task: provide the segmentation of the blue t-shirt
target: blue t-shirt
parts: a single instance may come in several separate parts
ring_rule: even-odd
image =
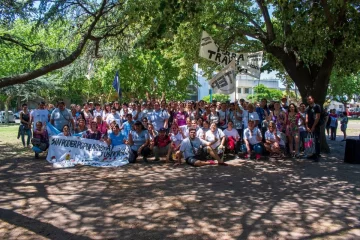
[[[125,137],[125,139],[128,139],[128,136],[130,132],[132,129],[131,129],[134,123],[134,121],[130,122],[126,121],[128,122],[126,122],[123,124],[123,128],[122,132]]]
[[[124,144],[123,139],[124,141],[125,137],[122,132],[119,132],[116,136],[114,132],[112,132],[109,135],[110,140],[111,138],[111,145],[114,147],[115,146]]]
[[[155,130],[159,131],[160,128],[164,127],[164,124],[165,120],[169,118],[169,115],[166,110],[159,110],[157,111],[155,110],[149,113],[148,114],[148,119],[153,125]]]
[[[142,144],[143,145],[149,138],[148,132],[147,130],[143,130],[139,133],[138,133],[135,131],[130,131],[130,133],[132,136],[133,141],[134,145],[131,146],[131,149],[135,151],[139,151],[138,150]]]

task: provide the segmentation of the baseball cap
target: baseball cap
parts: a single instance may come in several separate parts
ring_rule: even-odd
[[[166,132],[166,129],[162,127],[162,128],[159,129],[159,132]]]

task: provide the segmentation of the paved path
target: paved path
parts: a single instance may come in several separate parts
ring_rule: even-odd
[[[324,156],[321,162],[317,163],[304,159],[280,161],[246,161],[237,159],[229,161],[232,166],[224,167],[211,166],[200,168],[195,168],[184,165],[176,168],[162,163],[139,163],[118,168],[102,168],[80,167],[69,169],[53,169],[44,159],[34,160],[26,154],[19,156],[13,154],[14,149],[7,145],[0,145],[0,216],[0,239],[7,239],[217,239],[360,239],[360,165],[349,165],[342,162],[344,142],[330,142],[332,153]]]

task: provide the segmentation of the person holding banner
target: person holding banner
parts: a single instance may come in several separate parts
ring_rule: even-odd
[[[64,125],[61,133],[58,134],[58,136],[63,136],[67,137],[71,136],[70,129],[69,125]]]
[[[76,128],[75,129],[75,134],[76,134],[82,133],[88,130],[88,128],[87,128],[85,123],[85,119],[82,119],[82,118],[78,120],[78,123]]]
[[[98,131],[97,121],[96,123],[96,121],[92,121],[90,124],[90,129],[89,129],[83,134],[83,138],[98,140],[100,140],[102,137],[102,135],[100,131]]]
[[[109,134],[107,140],[106,138],[106,142],[107,144],[112,146],[113,147],[120,145],[125,144],[126,140],[124,135],[120,130],[120,128],[118,124],[114,124],[116,125],[112,128],[112,132]]]
[[[138,156],[141,155],[143,156],[143,161],[147,163],[148,162],[147,158],[151,151],[149,147],[150,142],[150,138],[149,137],[148,132],[140,121],[136,121],[134,124],[134,130],[130,131],[130,133],[128,137],[128,141],[131,148],[132,153],[129,158],[129,162],[131,163],[135,163]]]

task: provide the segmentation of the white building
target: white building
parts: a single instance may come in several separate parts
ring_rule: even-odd
[[[233,101],[236,99],[240,99],[242,98],[246,99],[249,95],[253,94],[253,88],[260,84],[262,84],[269,88],[276,89],[280,90],[279,79],[257,79],[247,75],[242,75],[238,74],[236,77],[236,93],[230,94],[230,100]],[[197,92],[197,100],[200,100],[205,97],[209,95],[209,91],[211,88],[208,83],[208,79],[203,76],[203,71],[199,68],[197,63],[194,67],[195,69],[197,78],[199,85]]]

